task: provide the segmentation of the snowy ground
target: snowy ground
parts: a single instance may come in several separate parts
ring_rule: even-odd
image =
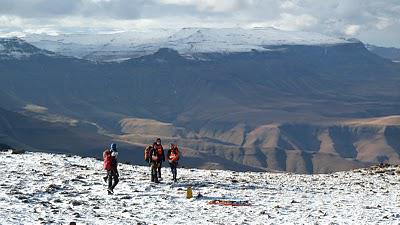
[[[175,184],[170,181],[171,176],[168,170],[164,169],[164,181],[157,186],[149,183],[149,168],[127,165],[120,165],[121,181],[113,196],[106,195],[106,186],[102,179],[104,174],[101,162],[94,159],[72,156],[31,153],[16,155],[8,153],[0,153],[0,170],[2,174],[0,184],[0,224],[68,224],[73,221],[79,224],[400,224],[400,175],[394,171],[400,169],[394,167],[386,169],[393,172],[377,173],[370,170],[336,173],[328,175],[305,175],[258,173],[253,172],[241,173],[226,171],[209,171],[193,169],[182,169],[178,170],[179,181]],[[248,200],[253,205],[237,207],[209,205],[208,202],[214,199]],[[185,189],[191,185],[196,196],[199,192],[205,197],[197,199],[185,199]]]

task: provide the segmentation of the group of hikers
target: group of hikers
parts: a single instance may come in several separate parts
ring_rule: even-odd
[[[167,154],[165,157],[164,149],[161,142],[161,138],[157,138],[155,142],[151,145],[147,146],[144,151],[144,160],[148,163],[151,168],[151,182],[159,183],[161,178],[161,173],[162,163],[167,159],[169,163],[173,177],[172,180],[177,183],[177,170],[178,162],[180,158],[180,152],[177,145],[172,143],[170,144],[170,148],[167,152]],[[111,143],[110,149],[106,149],[103,153],[104,164],[104,168],[107,173],[105,177],[103,177],[104,181],[108,184],[108,194],[113,194],[115,188],[119,181],[118,164],[117,156],[118,156],[117,146],[115,143]]]

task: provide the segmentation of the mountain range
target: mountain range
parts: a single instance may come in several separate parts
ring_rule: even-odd
[[[367,44],[366,47],[368,50],[384,58],[386,58],[391,60],[394,62],[400,62],[400,50],[399,48],[389,47],[383,47]]]
[[[52,152],[67,152],[100,157],[102,149],[112,140],[121,144],[123,155],[127,162],[142,163],[142,147],[154,141],[155,137],[161,137],[165,144],[176,141],[184,152],[184,166],[207,168],[262,171],[267,170],[306,173],[322,173],[367,166],[371,164],[385,162],[400,163],[400,65],[371,52],[359,41],[334,38],[314,33],[281,31],[274,29],[217,29],[191,28],[174,32],[168,31],[156,32],[154,36],[138,35],[138,43],[126,37],[137,36],[130,34],[119,34],[126,39],[114,39],[113,43],[131,43],[127,48],[112,48],[113,44],[106,45],[103,52],[86,50],[89,45],[82,42],[80,48],[63,36],[48,40],[34,38],[23,40],[15,38],[0,40],[0,106],[2,110],[0,124],[0,143],[12,146]],[[99,45],[94,38],[88,39],[94,41],[91,47]],[[53,46],[65,46],[59,51]],[[84,53],[77,55],[77,49]],[[115,34],[102,37],[107,39]]]

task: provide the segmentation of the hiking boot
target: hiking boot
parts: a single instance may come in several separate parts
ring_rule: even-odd
[[[103,177],[104,182],[107,183],[108,177],[106,176],[107,177]]]
[[[108,193],[111,194],[109,193],[114,194],[113,190],[109,188],[108,190],[107,188]]]

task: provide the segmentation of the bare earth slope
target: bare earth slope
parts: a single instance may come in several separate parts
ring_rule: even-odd
[[[184,151],[185,156],[197,158],[201,161],[207,161],[214,157],[221,157],[243,165],[262,170],[281,170],[299,173],[326,173],[343,170],[347,170],[385,162],[400,164],[400,150],[398,140],[400,133],[400,116],[391,116],[368,119],[354,120],[347,120],[335,123],[290,123],[262,125],[254,129],[246,128],[243,124],[224,131],[212,131],[204,130],[196,132],[179,127],[175,127],[171,124],[154,121],[147,121],[143,119],[125,119],[121,122],[122,130],[125,134],[118,137],[122,140],[134,143],[150,143],[155,135],[161,136],[165,142],[178,142]],[[208,168],[207,164],[200,168]],[[195,148],[199,151],[189,151]]]

